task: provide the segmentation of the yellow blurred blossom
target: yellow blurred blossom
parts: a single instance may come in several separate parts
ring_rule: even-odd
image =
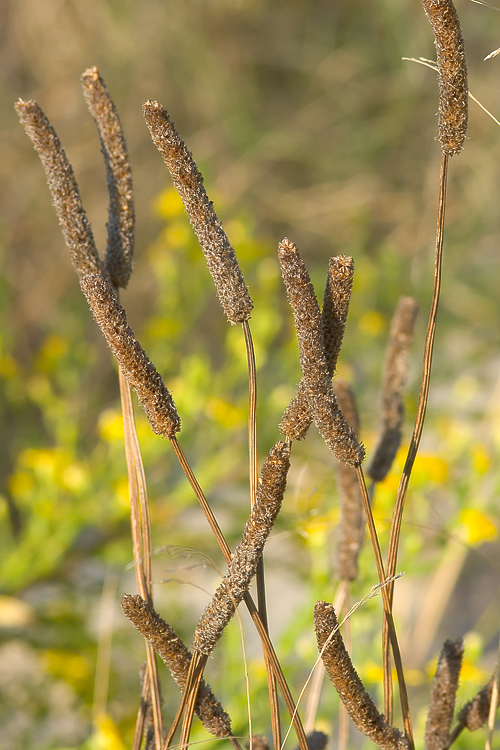
[[[235,426],[244,422],[246,418],[246,409],[242,408],[239,408],[230,402],[217,397],[211,397],[207,403],[206,410],[210,417],[223,427],[230,428]]]
[[[125,745],[121,737],[117,726],[109,715],[102,714],[96,717],[95,722],[95,732],[92,738],[91,750],[126,750]]]
[[[59,334],[49,334],[44,340],[37,354],[35,362],[35,368],[45,373],[51,373],[58,365],[61,358],[66,352],[68,348],[68,342],[66,338]]]
[[[498,529],[495,523],[486,515],[473,508],[464,508],[460,514],[460,522],[463,524],[465,540],[471,545],[477,545],[487,541],[492,541],[498,537]]]
[[[176,248],[185,246],[189,241],[191,237],[191,232],[188,225],[180,221],[175,221],[164,229],[162,233],[162,238],[166,244],[170,247]]]
[[[91,667],[87,659],[81,654],[60,649],[48,649],[41,655],[41,663],[44,670],[56,678],[61,679],[76,688],[80,688],[83,682],[87,680],[91,674]]]
[[[375,310],[367,310],[361,317],[359,321],[359,328],[366,335],[374,337],[378,335],[383,331],[385,323],[384,316]]]
[[[124,437],[124,433],[123,420],[121,412],[115,409],[109,408],[100,413],[98,424],[100,437],[107,442],[119,441],[123,441]]]
[[[154,203],[154,210],[157,215],[163,218],[170,218],[184,214],[184,207],[182,201],[174,187],[169,187],[160,193],[157,197]]]

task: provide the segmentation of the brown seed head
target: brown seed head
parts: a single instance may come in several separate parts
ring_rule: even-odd
[[[173,437],[180,429],[180,420],[171,396],[160,375],[135,337],[132,329],[128,326],[125,312],[119,303],[109,283],[99,275],[86,275],[81,281],[81,286],[91,308],[93,315],[130,385],[136,392],[154,432],[167,438]]]
[[[102,269],[90,224],[84,210],[73,170],[59,139],[54,129],[39,104],[33,100],[27,101],[19,100],[14,107],[42,162],[44,168],[56,211],[66,244],[69,250],[72,263],[80,278],[87,274],[101,273]]]
[[[131,169],[124,134],[116,108],[108,90],[96,67],[85,70],[81,78],[84,96],[89,110],[97,125],[106,167],[106,172],[109,200],[109,212],[107,225],[108,237],[105,266],[114,285],[126,288],[132,271],[132,261],[134,245],[135,212]]]
[[[280,510],[286,486],[286,478],[289,467],[290,445],[279,441],[270,450],[261,470],[261,477],[254,506],[244,529],[241,541],[238,545],[229,564],[227,573],[202,615],[196,629],[193,649],[207,655],[211,653],[245,594],[256,571],[265,543]]]
[[[182,641],[172,628],[157,614],[153,607],[138,595],[125,594],[121,601],[123,612],[135,627],[152,646],[168,667],[180,690],[184,691],[188,671],[192,656]],[[196,702],[195,710],[206,729],[213,735],[220,738],[225,737],[231,734],[231,725],[229,717],[215,697],[207,684],[202,679]]]
[[[205,256],[209,270],[213,278],[219,299],[229,321],[233,324],[247,320],[250,316],[253,305],[234,251],[224,231],[204,188],[203,178],[196,165],[191,154],[178,134],[167,112],[157,101],[147,101],[143,107],[144,115],[154,143],[162,156],[171,175],[173,183],[181,198]]]
[[[433,29],[437,56],[439,93],[439,113],[438,136],[443,154],[453,155],[461,152],[466,135],[468,119],[468,81],[464,42],[457,12],[451,0],[422,0],[424,9]]]

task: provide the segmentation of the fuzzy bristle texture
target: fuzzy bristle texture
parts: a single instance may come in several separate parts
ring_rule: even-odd
[[[126,315],[111,286],[102,276],[91,274],[81,279],[81,286],[96,321],[130,385],[137,393],[140,402],[143,407],[154,432],[167,438],[172,438],[180,429],[180,420],[171,395],[165,385],[162,378],[135,337],[134,333],[127,323]]]
[[[364,536],[364,515],[362,499],[357,474],[353,468],[343,463],[339,463],[337,474],[337,483],[339,494],[341,517],[336,553],[338,575],[343,580],[355,580],[358,575],[358,558]],[[334,390],[341,410],[348,423],[359,437],[359,417],[354,395],[347,381],[341,378],[336,378],[334,382]]]
[[[314,613],[315,628],[318,647],[327,673],[356,727],[383,750],[409,750],[409,744],[407,738],[397,729],[386,723],[384,715],[379,712],[364,687],[358,675],[353,666],[339,630],[337,619],[333,606],[325,602],[316,602]]]
[[[495,676],[492,676],[489,681],[460,711],[457,718],[460,725],[464,726],[470,731],[475,731],[485,725],[488,720]],[[500,691],[499,693],[497,708],[500,706]]]
[[[323,347],[328,371],[330,378],[334,376],[344,334],[353,282],[354,263],[352,257],[340,255],[330,259],[327,280],[324,295],[320,323],[320,329],[323,341]],[[304,438],[313,420],[308,402],[306,385],[303,378],[297,387],[297,391],[284,413],[279,430],[293,440],[299,440]]]
[[[39,104],[33,100],[27,101],[19,100],[14,107],[41,160],[66,244],[69,250],[72,263],[80,279],[87,274],[102,274],[102,267],[89,221],[84,210],[73,170],[59,139],[53,127]]]
[[[382,383],[380,430],[380,435],[374,455],[367,472],[371,479],[376,482],[383,481],[389,472],[402,440],[402,430],[405,412],[403,397],[403,393],[406,382],[408,369],[410,348],[413,341],[415,323],[419,305],[413,297],[402,297],[399,301],[393,316],[384,365]]]
[[[243,531],[242,538],[236,549],[228,566],[228,571],[202,615],[196,629],[192,648],[207,656],[211,653],[248,589],[262,555],[264,546],[280,510],[286,486],[286,479],[290,464],[290,445],[279,441],[270,450],[261,470],[261,480],[257,490],[256,501]]]
[[[180,690],[184,690],[189,666],[192,656],[182,641],[172,628],[159,616],[152,606],[138,595],[125,594],[121,601],[123,612],[145,639],[150,643],[169,669]],[[209,686],[202,679],[197,697],[195,711],[205,727],[211,734],[219,738],[228,737],[231,733],[231,725],[229,717],[213,694]]]
[[[448,745],[450,729],[454,714],[456,697],[464,649],[464,641],[460,638],[455,641],[447,640],[444,644],[433,680],[425,733],[424,750],[441,750]]]
[[[341,348],[345,330],[352,291],[354,270],[354,262],[351,256],[340,255],[330,258],[328,275],[323,300],[323,305],[321,319],[321,328],[323,339],[325,355],[330,376],[334,377],[338,358]]]
[[[215,285],[220,302],[230,323],[235,324],[249,319],[253,305],[234,251],[209,199],[204,186],[203,178],[184,142],[178,134],[166,110],[156,101],[147,101],[143,107],[144,115],[153,141],[163,158],[172,178],[173,183],[182,200],[191,223],[197,236]]]
[[[452,0],[422,0],[425,12],[431,24],[434,35],[437,56],[439,95],[438,126],[438,136],[443,154],[457,155],[462,149],[466,135],[468,120],[468,81],[464,42],[458,15]]]
[[[109,202],[109,210],[107,226],[108,237],[105,264],[105,268],[114,284],[125,289],[131,276],[134,244],[135,215],[132,176],[124,134],[116,108],[108,90],[96,67],[85,70],[81,78],[84,96],[90,112],[96,123],[101,143],[101,148],[105,163]]]
[[[286,238],[280,243],[278,252],[282,274],[290,304],[292,308],[297,335],[302,373],[302,381],[313,420],[328,447],[340,461],[354,467],[362,463],[365,453],[354,432],[347,423],[339,408],[333,390],[330,373],[325,354],[321,326],[321,316],[313,288],[305,265],[295,245]],[[283,432],[289,439],[294,440],[294,435]],[[282,422],[279,429],[284,430]]]

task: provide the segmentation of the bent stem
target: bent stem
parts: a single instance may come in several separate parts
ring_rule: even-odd
[[[119,383],[124,424],[125,446],[131,509],[131,527],[134,564],[138,589],[143,599],[152,604],[152,588],[150,519],[145,476],[135,426],[130,388],[125,376],[119,367]],[[152,708],[156,750],[161,750],[162,738],[161,695],[156,660],[153,647],[146,641],[147,661],[147,677],[144,681],[143,695],[149,695]],[[134,737],[134,749],[140,746],[147,702],[141,702]]]
[[[300,750],[308,750],[307,740],[302,723],[275,651],[259,612],[250,593],[247,591],[244,597],[245,604],[261,639],[265,656],[269,660],[288,712],[292,719],[299,743]],[[171,444],[188,481],[192,488],[199,502],[213,531],[217,541],[227,563],[231,561],[231,552],[226,540],[182,449],[174,435],[169,439]]]
[[[409,481],[419,447],[422,434],[428,400],[433,352],[434,348],[436,326],[442,277],[442,256],[444,232],[448,167],[448,153],[442,153],[440,177],[438,216],[436,235],[435,260],[433,291],[425,342],[421,385],[416,418],[412,436],[396,497],[391,524],[387,558],[387,574],[390,578],[395,575],[402,519]],[[384,673],[385,678],[390,679],[390,666],[389,645],[387,635],[387,626],[384,621],[383,635]],[[393,595],[394,587],[392,581],[387,588],[387,594],[389,601],[389,608],[392,612]],[[386,705],[386,715],[391,713],[392,709],[391,705]]]
[[[392,613],[391,601],[388,590],[393,582],[389,579],[388,585],[380,587],[384,606],[385,620],[392,649],[399,687],[400,699],[405,733],[410,746],[410,750],[414,750],[414,742],[412,725],[407,692],[402,661]],[[379,543],[368,493],[362,468],[359,464],[356,469],[373,549],[380,583],[385,582],[388,578],[385,572]]]
[[[255,503],[257,488],[256,412],[257,400],[257,384],[255,355],[249,321],[245,320],[242,324],[245,340],[247,354],[249,389],[249,407],[248,430],[249,452],[249,477],[251,506],[253,509]],[[281,737],[278,699],[275,680],[270,663],[264,650],[269,697],[270,701],[271,719],[274,749],[279,750],[281,743]],[[268,625],[263,555],[258,564],[256,574],[257,599],[258,609],[263,625],[268,633]]]

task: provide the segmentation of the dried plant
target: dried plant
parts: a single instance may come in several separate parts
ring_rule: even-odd
[[[72,170],[56,133],[38,103],[19,101],[15,108],[43,163],[63,234],[91,311],[119,365],[129,478],[134,556],[139,594],[123,596],[122,610],[147,642],[148,667],[144,674],[141,701],[134,739],[134,750],[141,746],[167,750],[180,726],[180,747],[188,746],[193,712],[216,738],[226,738],[239,750],[239,741],[232,733],[230,719],[203,679],[204,667],[240,603],[244,602],[261,638],[268,676],[270,710],[274,749],[283,746],[277,690],[281,692],[301,750],[324,750],[328,737],[318,730],[306,733],[268,631],[264,591],[263,551],[284,499],[293,441],[304,438],[312,422],[339,463],[338,484],[342,518],[337,552],[338,574],[347,589],[358,573],[358,557],[364,535],[363,512],[369,529],[383,602],[384,715],[377,709],[354,668],[341,634],[333,605],[318,601],[314,613],[317,644],[326,672],[355,726],[383,750],[412,750],[415,746],[403,666],[392,611],[395,571],[403,511],[412,468],[420,442],[428,396],[442,268],[442,253],[448,157],[461,151],[467,126],[467,76],[462,35],[452,0],[422,0],[434,30],[439,68],[439,136],[442,154],[434,287],[426,339],[420,396],[413,435],[395,500],[386,562],[383,558],[362,466],[366,451],[359,438],[359,418],[351,386],[337,377],[332,385],[345,332],[353,283],[354,259],[341,254],[331,259],[321,312],[304,262],[294,244],[286,238],[279,244],[278,257],[296,328],[302,376],[295,395],[284,413],[280,428],[287,441],[278,441],[269,451],[257,482],[256,441],[256,369],[249,323],[253,305],[235,253],[207,195],[201,173],[163,106],[151,100],[144,105],[144,115],[152,138],[164,160],[198,238],[222,306],[230,324],[241,323],[247,351],[249,379],[249,461],[250,514],[240,542],[233,553],[177,439],[181,421],[169,390],[127,323],[126,313],[119,301],[118,289],[128,285],[132,271],[135,221],[131,171],[123,132],[112,98],[96,68],[89,69],[81,76],[85,98],[98,129],[106,168],[109,198],[106,261],[100,260]],[[135,390],[155,433],[167,438],[208,521],[227,563],[227,571],[196,626],[191,652],[155,610],[152,599],[151,548],[146,484],[134,426],[129,387]],[[401,442],[404,416],[403,397],[417,304],[412,298],[402,298],[394,315],[383,375],[380,438],[367,471],[374,483],[386,478]],[[425,739],[426,750],[447,749],[465,727],[472,731],[485,724],[495,699],[494,678],[460,711],[456,728],[450,733],[463,651],[462,640],[445,642],[433,683]],[[164,660],[181,692],[180,705],[167,733],[162,729],[162,702],[152,650]],[[392,724],[391,648],[396,668],[402,708],[403,732]],[[268,750],[268,738],[250,729],[249,749]],[[257,582],[257,605],[249,591],[254,576]]]

